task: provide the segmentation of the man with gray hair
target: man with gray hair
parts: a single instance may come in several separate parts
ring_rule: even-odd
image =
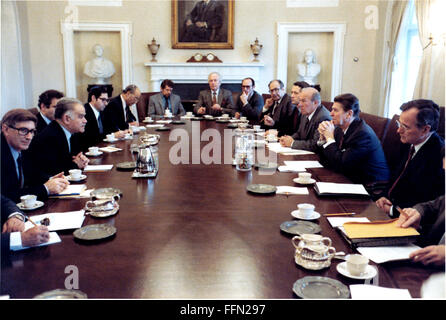
[[[128,130],[130,125],[138,126],[138,118],[137,109],[135,105],[139,100],[141,96],[140,88],[133,84],[126,87],[121,94],[111,99],[104,110],[104,128],[105,134],[113,133],[120,130]]]
[[[322,121],[328,121],[332,119],[329,112],[321,103],[321,98],[319,93],[315,88],[310,87],[306,88],[303,88],[299,95],[298,103],[298,107],[301,112],[301,116],[299,126],[297,132],[291,136],[286,135],[281,137],[279,140],[282,146],[305,150],[314,151],[318,150],[317,142],[319,139],[319,133],[318,129],[319,125]],[[293,97],[292,95],[292,100],[294,101]]]
[[[55,118],[32,142],[30,148],[31,157],[38,166],[37,170],[41,170],[47,174],[50,175],[63,171],[67,174],[69,169],[82,169],[86,167],[89,161],[87,157],[81,152],[81,144],[79,140],[79,135],[75,134],[84,132],[87,121],[85,118],[85,108],[79,100],[71,98],[63,98],[56,104]]]
[[[198,115],[202,115],[207,114],[215,116],[219,116],[223,114],[228,114],[233,117],[235,113],[233,104],[232,95],[231,91],[221,88],[220,88],[222,80],[220,74],[216,72],[211,72],[208,77],[209,89],[201,91],[199,95],[198,101],[194,108],[194,113]]]

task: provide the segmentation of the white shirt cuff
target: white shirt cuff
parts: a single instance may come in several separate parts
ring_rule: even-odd
[[[20,216],[19,220],[20,219],[22,219],[20,220],[25,221],[25,217],[22,213],[18,212],[15,212],[11,214],[8,216],[8,220],[9,219],[15,216]]]
[[[330,145],[331,144],[335,142],[335,140],[331,138],[329,138],[325,144],[323,146],[324,149]]]
[[[12,250],[17,248],[21,248],[22,246],[21,236],[21,232],[13,232],[11,233],[10,234],[10,249]]]

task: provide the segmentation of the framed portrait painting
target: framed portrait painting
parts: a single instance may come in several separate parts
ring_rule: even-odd
[[[172,0],[172,48],[177,49],[234,49],[234,0]]]

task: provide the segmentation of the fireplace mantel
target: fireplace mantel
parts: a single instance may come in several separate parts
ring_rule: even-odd
[[[207,83],[207,80],[209,73],[214,72],[220,73],[222,77],[222,83],[241,83],[241,80],[247,77],[251,77],[256,80],[260,80],[260,70],[264,67],[264,63],[155,63],[150,62],[143,64],[150,69],[150,83],[149,87],[151,91],[159,91],[161,82],[165,79],[169,79],[177,83]]]

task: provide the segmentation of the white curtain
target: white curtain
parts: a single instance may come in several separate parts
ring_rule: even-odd
[[[409,1],[394,0],[389,4],[391,12],[389,17],[391,22],[390,27],[388,31],[387,40],[385,44],[385,54],[383,62],[385,66],[383,77],[383,103],[382,103],[384,110],[382,110],[385,116],[389,116],[388,114],[391,86],[392,75],[394,68],[394,61],[398,38],[401,28],[403,20]]]
[[[446,32],[445,13],[446,9],[445,0],[416,0],[415,5],[420,39],[423,50],[423,54],[413,95],[413,99],[431,99],[441,106],[445,106],[445,36]],[[433,43],[428,42],[431,35],[433,38]]]

